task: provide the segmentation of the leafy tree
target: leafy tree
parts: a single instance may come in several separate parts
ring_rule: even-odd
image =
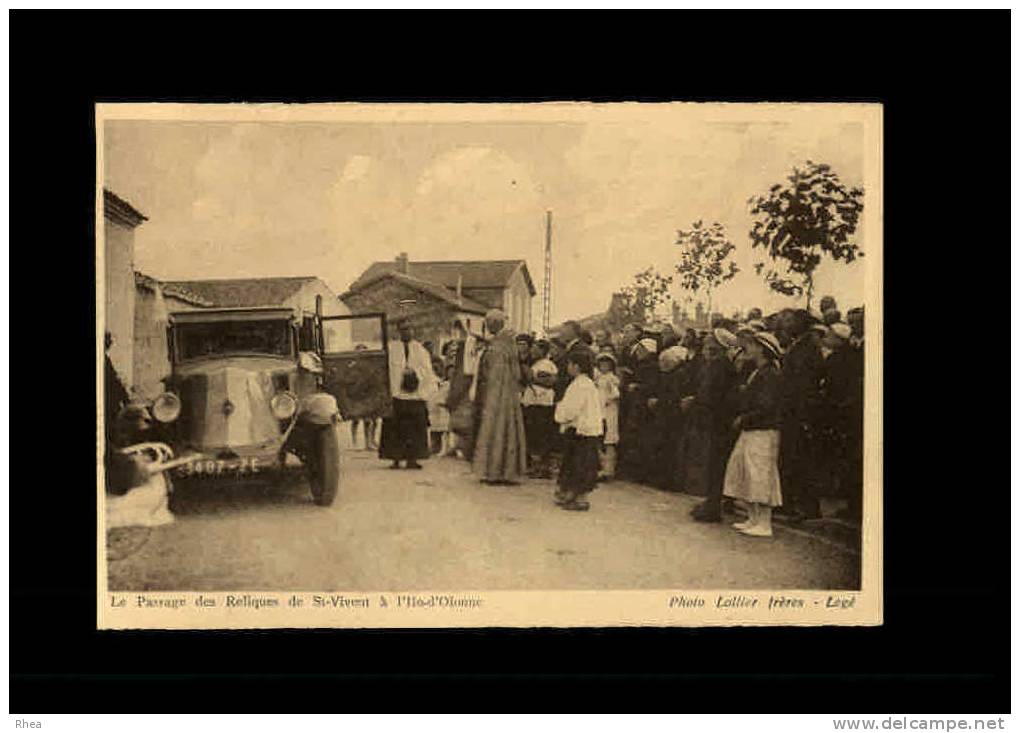
[[[680,287],[696,294],[705,293],[708,301],[708,312],[712,313],[712,293],[719,286],[734,277],[739,270],[738,266],[732,261],[727,261],[735,247],[728,239],[723,225],[717,222],[706,227],[701,219],[693,223],[690,231],[678,230],[676,243],[680,248],[680,261],[676,264],[675,269],[680,278]]]
[[[649,322],[653,319],[656,309],[661,305],[670,301],[671,297],[669,292],[673,279],[658,272],[652,266],[634,275],[634,282],[620,290],[618,301],[620,308],[619,318],[629,321]]]
[[[806,294],[808,308],[813,294],[815,271],[825,254],[838,262],[852,262],[864,254],[853,240],[863,208],[863,188],[845,186],[829,165],[807,161],[804,168],[794,168],[787,185],[777,183],[770,188],[767,194],[749,199],[750,213],[756,217],[750,233],[753,248],[763,248],[771,262],[766,270],[766,262],[758,262],[754,268],[759,275],[765,272],[765,281],[772,290],[791,296]]]

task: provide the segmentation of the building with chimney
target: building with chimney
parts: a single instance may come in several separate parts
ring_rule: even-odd
[[[339,298],[354,313],[383,312],[390,319],[400,316],[408,316],[419,341],[430,343],[436,352],[449,338],[452,321],[459,319],[472,331],[480,334],[485,313],[492,308],[499,308],[507,314],[508,324],[515,332],[531,332],[532,304],[536,291],[524,260],[442,261],[410,261],[406,253],[401,253],[393,261],[375,262]]]

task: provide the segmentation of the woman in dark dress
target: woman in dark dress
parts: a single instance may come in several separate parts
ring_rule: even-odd
[[[712,522],[721,521],[721,503],[726,462],[732,448],[731,427],[732,417],[729,398],[735,387],[736,371],[725,351],[725,346],[714,333],[705,338],[702,348],[701,365],[694,394],[683,400],[683,409],[687,418],[687,433],[690,444],[703,446],[697,460],[690,460],[687,465],[686,480],[689,493],[706,496],[706,500],[691,512],[695,521]]]
[[[625,385],[621,400],[626,404],[624,425],[620,432],[621,468],[627,479],[645,483],[653,474],[656,458],[658,429],[656,425],[654,412],[659,388],[659,369],[656,357],[658,344],[652,339],[644,338],[633,347],[632,374]]]
[[[654,411],[657,423],[658,451],[656,484],[666,491],[683,491],[685,487],[684,467],[686,462],[686,420],[681,408],[682,399],[690,393],[693,362],[689,359],[687,349],[681,346],[671,346],[659,355],[659,389]]]

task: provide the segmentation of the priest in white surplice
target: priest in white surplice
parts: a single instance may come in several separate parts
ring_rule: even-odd
[[[427,400],[438,390],[438,381],[433,370],[431,357],[422,344],[412,338],[412,330],[405,317],[398,322],[399,340],[389,343],[389,374],[393,406],[392,415],[383,419],[379,450],[380,458],[393,460],[391,468],[398,469],[402,460],[408,469],[420,469],[419,460],[429,457]]]

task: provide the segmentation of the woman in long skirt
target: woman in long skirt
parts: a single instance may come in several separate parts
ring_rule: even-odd
[[[753,360],[755,368],[744,385],[740,386],[739,413],[733,424],[739,435],[728,461],[724,482],[724,495],[742,501],[746,504],[749,516],[747,521],[735,523],[734,528],[746,535],[760,537],[772,537],[771,517],[772,509],[782,503],[778,462],[780,438],[780,376],[778,362],[782,352],[779,343],[773,333],[761,332],[742,337],[747,355]]]

